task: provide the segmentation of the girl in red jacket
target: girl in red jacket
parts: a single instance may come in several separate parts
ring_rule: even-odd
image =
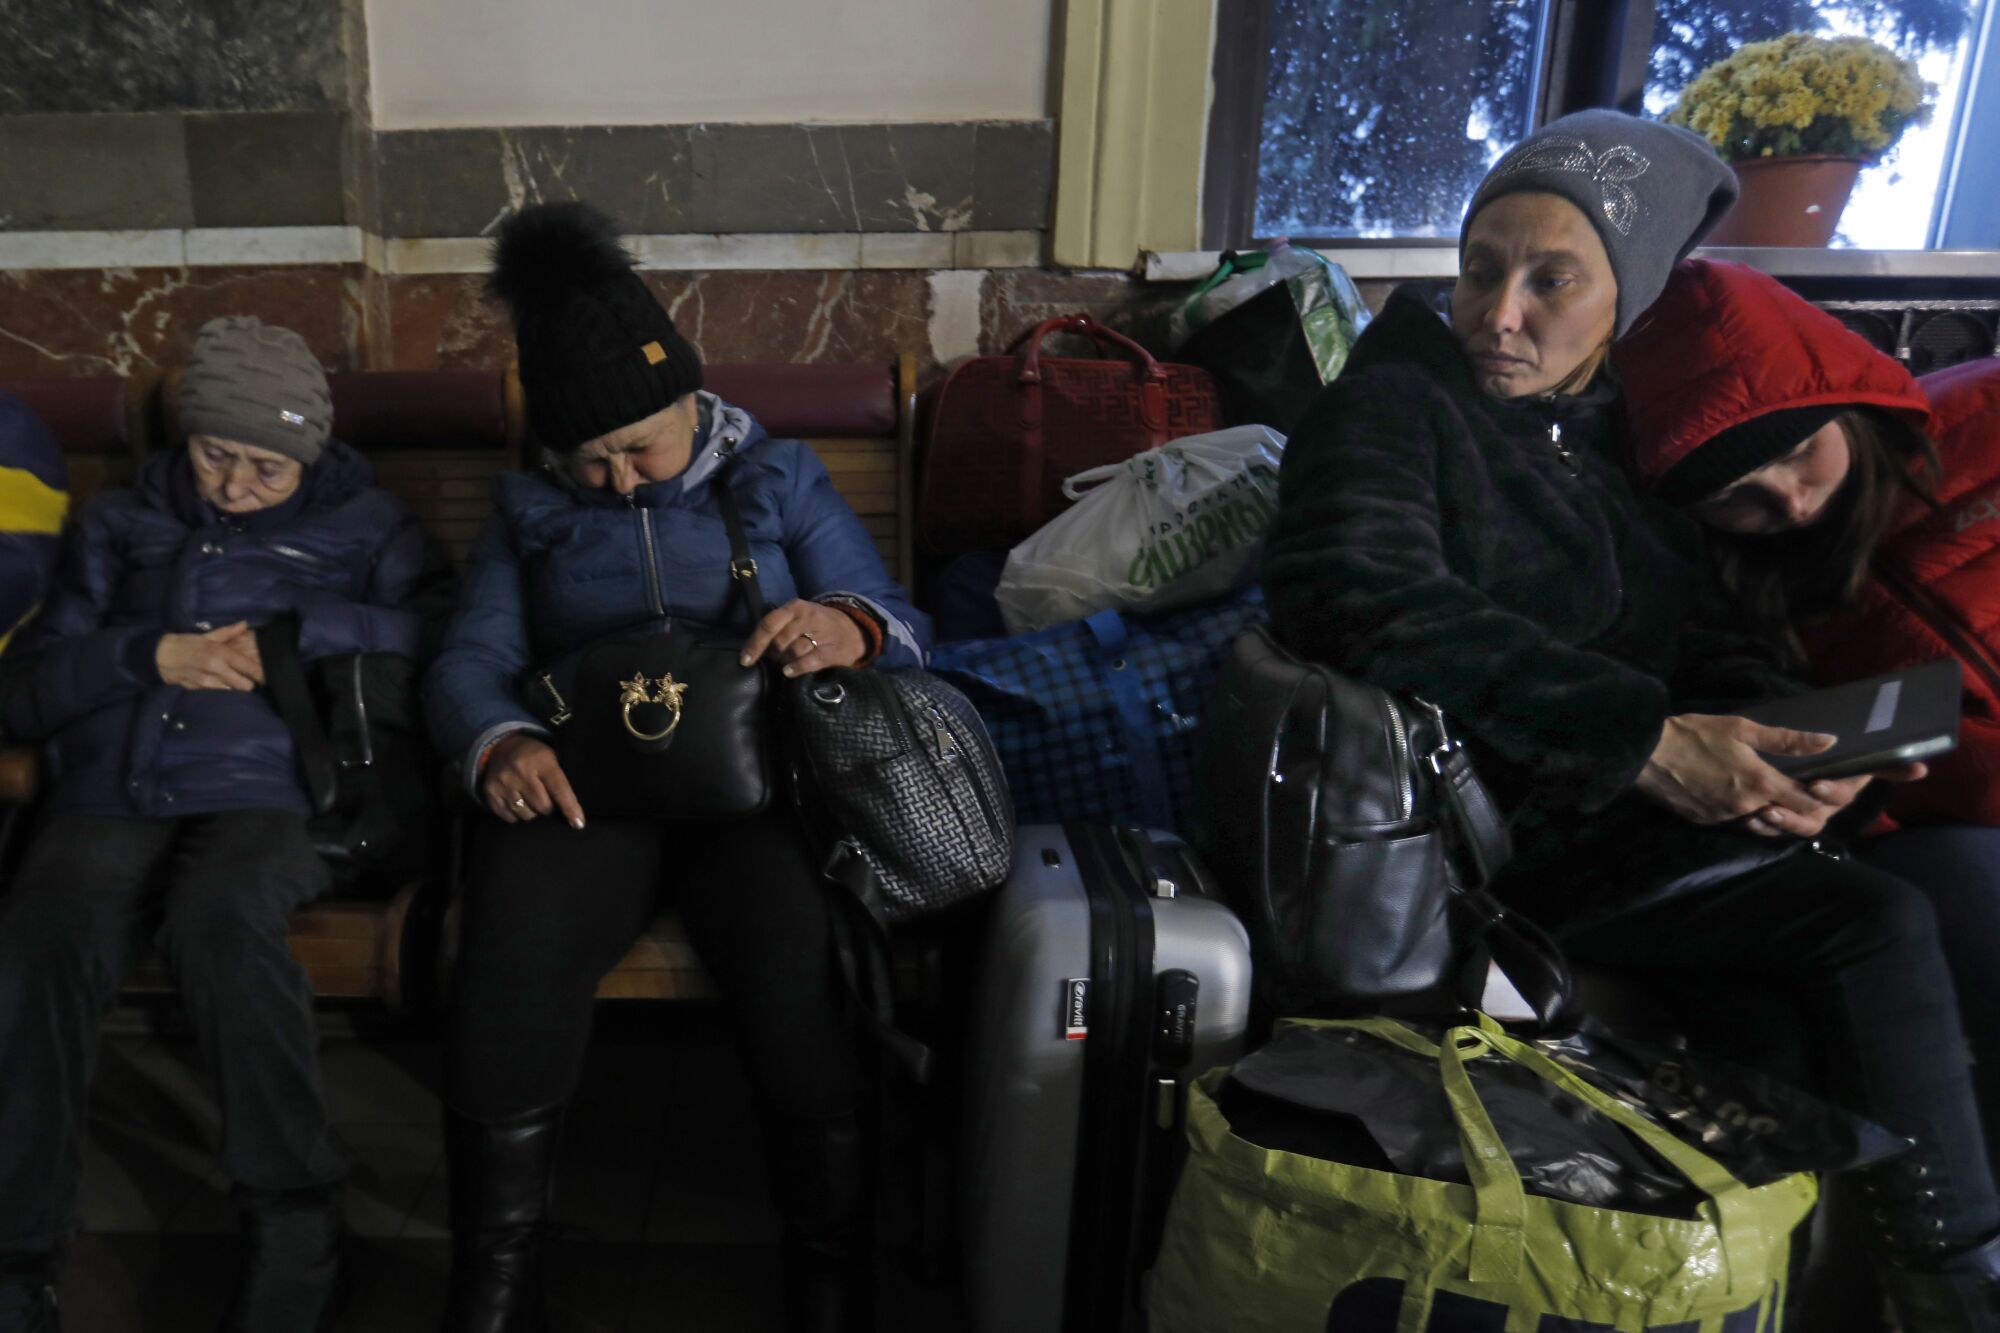
[[[1897,786],[1888,811],[1904,829],[1868,843],[1865,859],[1925,890],[1936,908],[1975,1064],[1991,1153],[2000,1152],[2000,986],[1995,983],[1992,942],[2000,940],[2000,358],[1971,362],[1915,381],[1901,365],[1769,276],[1738,264],[1689,259],[1678,267],[1663,296],[1613,352],[1626,394],[1631,465],[1656,496],[1687,509],[1706,525],[1719,569],[1740,602],[1810,675],[1833,684],[1954,655],[1962,665],[1965,693],[1960,746],[1932,764],[1929,778]]]

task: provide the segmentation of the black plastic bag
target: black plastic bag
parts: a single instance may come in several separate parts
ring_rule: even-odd
[[[1536,1043],[1551,1057],[1598,1088],[1644,1108],[1659,1123],[1722,1164],[1745,1185],[1757,1187],[1797,1172],[1841,1171],[1889,1159],[1909,1150],[1910,1140],[1789,1084],[1726,1060],[1586,1029],[1570,1036]]]
[[[1448,1182],[1470,1183],[1457,1126],[1439,1079],[1437,1061],[1362,1034],[1332,1028],[1302,1028],[1286,1033],[1237,1065],[1221,1091],[1220,1108],[1236,1136],[1267,1148]],[[1510,1060],[1475,1060],[1466,1068],[1529,1193],[1589,1206],[1691,1219],[1705,1196],[1609,1117],[1581,1103]]]

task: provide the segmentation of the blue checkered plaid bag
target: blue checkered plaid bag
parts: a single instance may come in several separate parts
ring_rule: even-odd
[[[1244,629],[1266,619],[1261,590],[1254,585],[1224,599],[1152,617],[1125,617],[1113,610],[1025,635],[940,644],[928,667],[960,689],[977,708],[992,735],[1022,824],[1078,819],[1133,822],[1170,831],[1181,829],[1192,807],[1195,735],[1227,645]]]

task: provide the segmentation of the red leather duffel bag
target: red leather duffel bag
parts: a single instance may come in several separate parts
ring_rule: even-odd
[[[1062,494],[1063,479],[1087,469],[1118,461],[1176,438],[1223,428],[1216,386],[1207,371],[1190,365],[1159,362],[1132,340],[1081,314],[1048,319],[1016,340],[1006,355],[971,358],[949,374],[933,399],[917,514],[925,548],[936,555],[1011,548],[1072,503]],[[1118,359],[1042,356],[1041,341],[1056,331],[1084,335]]]

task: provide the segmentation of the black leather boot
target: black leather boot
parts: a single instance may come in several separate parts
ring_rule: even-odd
[[[2000,1235],[1982,1245],[1928,1262],[1892,1259],[1883,1268],[1883,1283],[1896,1314],[1900,1333],[2000,1333]]]
[[[558,1103],[499,1122],[481,1122],[446,1109],[446,1137],[450,1219],[453,1236],[453,1263],[443,1333],[546,1333],[548,1318],[541,1257],[565,1107]]]
[[[1920,1147],[1905,1156],[1855,1173],[1875,1241],[1883,1287],[1896,1314],[1899,1333],[2000,1333],[2000,1232],[1972,1245],[1954,1235],[1938,1196],[1939,1172]]]
[[[346,1293],[338,1185],[283,1192],[237,1190],[242,1220],[242,1252],[236,1288],[220,1326],[222,1333],[322,1333],[332,1327]]]
[[[62,1333],[56,1294],[56,1265],[52,1255],[0,1255],[0,1333]]]
[[[773,1195],[785,1222],[782,1250],[784,1305],[788,1333],[867,1333],[875,1327],[872,1215],[864,1138],[858,1115],[825,1120],[778,1119],[769,1130]]]

